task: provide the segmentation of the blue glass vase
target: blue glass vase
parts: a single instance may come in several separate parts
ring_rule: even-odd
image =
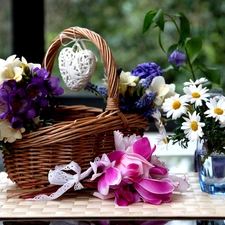
[[[205,153],[205,151],[203,147],[201,150],[197,150],[196,152],[197,166],[197,170],[199,175],[199,179],[200,185],[202,191],[210,194],[223,195],[225,195],[225,155],[223,154],[215,154],[211,155],[204,159]]]

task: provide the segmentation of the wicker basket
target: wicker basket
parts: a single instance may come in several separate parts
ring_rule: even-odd
[[[61,39],[60,34],[53,40],[45,56],[43,65],[47,70],[51,71],[58,50],[62,43],[75,36],[89,39],[98,49],[103,59],[108,76],[108,98],[105,113],[100,109],[91,107],[76,105],[78,106],[62,106],[56,109],[51,115],[57,117],[58,123],[51,126],[43,127],[36,131],[28,134],[25,134],[21,140],[17,140],[11,145],[10,154],[3,153],[5,168],[9,178],[16,183],[22,188],[31,188],[42,187],[48,183],[48,173],[50,169],[54,169],[56,165],[63,165],[68,164],[72,161],[77,162],[83,170],[87,169],[90,165],[90,161],[93,161],[96,157],[114,150],[114,138],[113,131],[119,130],[126,135],[135,134],[143,136],[144,132],[148,129],[149,125],[148,121],[138,114],[123,114],[119,109],[119,101],[118,80],[117,69],[113,57],[109,48],[104,39],[96,33],[87,29],[78,27],[71,27],[61,32],[65,38]]]

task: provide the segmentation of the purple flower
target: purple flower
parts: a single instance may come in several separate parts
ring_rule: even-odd
[[[2,119],[2,120],[6,118],[8,116],[9,112],[9,107],[8,96],[8,92],[4,89],[0,89],[0,119]]]
[[[29,109],[31,105],[31,101],[30,97],[26,95],[26,93],[24,89],[21,88],[14,92],[10,92],[9,96],[9,100],[10,110],[13,116],[14,115],[19,114],[23,114],[25,112]]]
[[[169,63],[173,64],[177,67],[180,66],[181,62],[186,62],[186,57],[185,55],[181,53],[177,50],[177,49],[173,51],[170,56],[168,62],[169,60]]]
[[[131,71],[131,74],[135,76],[137,76],[141,79],[145,79],[145,78],[149,77],[151,78],[147,78],[151,80],[155,77],[158,76],[162,76],[162,71],[161,67],[156,64],[157,63],[151,62],[146,62],[148,63],[144,63],[137,65],[136,69]]]
[[[108,97],[108,91],[106,87],[102,86],[99,86],[98,85],[97,90],[106,100]]]
[[[8,93],[14,91],[18,90],[17,89],[17,83],[14,79],[10,79],[12,80],[9,80],[3,83],[1,89],[5,89]]]
[[[145,94],[136,102],[135,103],[135,107],[138,108],[149,108],[152,104],[152,103],[154,100],[157,94],[156,92],[150,92],[152,93]]]
[[[47,80],[45,80],[45,86],[48,91],[48,93],[54,96],[62,95],[64,93],[64,89],[58,85],[60,85],[60,79],[56,77],[52,77]]]
[[[33,68],[31,71],[32,76],[34,77],[39,76],[37,77],[42,77],[44,79],[48,79],[49,77],[50,72],[43,68],[41,68],[35,67],[37,68]]]
[[[39,98],[45,98],[47,94],[47,92],[46,88],[45,88],[37,82],[38,83],[32,83],[27,86],[26,92],[28,96],[33,100],[31,101],[37,102],[41,99]]]
[[[49,77],[49,73],[46,69],[42,68],[35,68],[32,70],[32,74],[33,76],[31,80],[31,83],[38,85],[39,85],[39,90],[41,90],[43,96],[46,97],[45,95],[50,94],[54,96],[62,95],[64,93],[64,89],[58,85],[60,85],[60,79],[56,77]],[[44,88],[46,89],[44,92]],[[46,94],[44,93],[46,90]]]
[[[17,130],[23,127],[24,119],[23,121],[22,117],[15,115],[17,116],[12,116],[10,123],[10,124],[12,128]]]

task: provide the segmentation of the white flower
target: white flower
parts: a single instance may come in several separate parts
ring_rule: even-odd
[[[186,113],[187,111],[187,104],[184,97],[179,95],[179,94],[174,95],[176,96],[172,96],[169,98],[165,99],[165,100],[162,106],[163,111],[167,112],[167,118],[169,118],[172,114],[172,119],[175,120],[181,116],[181,115]]]
[[[139,81],[139,77],[137,76],[130,75],[132,74],[130,72],[126,72],[122,71],[120,75],[120,84],[119,82],[120,91],[124,96],[126,91],[128,87],[128,86],[135,87],[136,87],[137,82]]]
[[[188,87],[184,87],[184,89],[183,90],[186,95],[185,94],[185,98],[187,98],[187,101],[191,103],[191,104],[195,103],[195,106],[202,106],[202,101],[203,101],[207,102],[208,100],[207,98],[210,96],[208,92],[207,94],[208,89],[206,88],[202,88],[202,87],[201,83],[199,86],[191,85]]]
[[[22,67],[28,66],[30,69],[37,68],[35,67],[41,68],[41,64],[32,63],[28,63],[26,59],[22,56],[21,59],[22,63]]]
[[[165,81],[164,77],[160,76],[158,76],[153,79],[151,84],[147,90],[146,88],[146,93],[148,94],[153,92],[157,92],[156,99],[155,97],[154,102],[157,106],[161,106],[165,98],[168,98],[174,95],[175,95],[175,84],[166,84]]]
[[[9,121],[7,120],[0,120],[0,140],[6,142],[13,143],[16,139],[20,139],[22,138],[22,134],[25,130],[26,129],[22,128],[18,130],[13,129],[11,126]]]
[[[194,85],[197,86],[200,84],[202,84],[208,82],[208,80],[207,79],[203,77],[204,78],[197,79],[195,82],[190,79],[189,82],[184,82],[184,86]]]
[[[31,69],[35,67],[41,68],[41,65],[39,64],[27,63],[26,59],[23,57],[21,57],[22,61],[19,60],[19,58],[16,58],[16,55],[12,55],[5,60],[4,59],[0,59],[0,85],[5,81],[12,79],[16,80],[17,82],[21,80],[24,72],[24,68],[27,66]]]
[[[201,118],[200,118],[199,114],[196,114],[196,110],[192,115],[190,112],[188,112],[189,116],[189,118],[185,118],[184,116],[184,120],[187,122],[183,122],[182,125],[181,129],[184,130],[184,134],[185,133],[187,138],[191,141],[195,141],[199,139],[198,138],[203,136],[204,132],[203,134],[202,127],[206,126],[205,125],[205,123],[201,122],[200,121]]]
[[[157,144],[157,146],[163,150],[168,150],[168,140],[167,136],[165,132],[163,132],[159,134],[156,136]]]
[[[211,117],[215,118],[215,121],[219,121],[218,120],[223,124],[225,121],[225,98],[223,97],[219,98],[219,99],[216,97],[210,99],[210,102],[207,102],[206,104],[209,109],[203,113],[207,115],[206,117]]]
[[[122,133],[118,130],[113,132],[114,134],[115,151],[116,150],[117,150],[129,152],[133,150],[132,147],[132,146],[135,141],[140,139],[141,137],[141,136],[134,134],[133,134],[129,136],[124,136],[123,133]]]
[[[7,60],[0,59],[0,85],[5,81],[9,80],[10,79],[14,79],[15,75],[15,68],[20,67],[21,63],[21,62],[18,57],[17,59],[15,54],[11,56],[6,59]]]
[[[160,130],[163,126],[164,128],[163,122],[162,124],[162,119],[160,111],[157,109],[156,110],[152,115],[153,119],[154,117],[156,127],[157,127],[160,132]]]

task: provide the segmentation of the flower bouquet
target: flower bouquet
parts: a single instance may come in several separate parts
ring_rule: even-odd
[[[163,71],[173,71],[181,74],[185,71],[190,72],[192,78],[185,82],[184,81],[183,95],[177,93],[164,101],[162,105],[162,109],[161,114],[165,122],[170,120],[174,121],[174,134],[168,136],[164,143],[171,140],[173,144],[178,143],[183,147],[187,148],[189,141],[194,141],[203,143],[206,149],[206,157],[214,153],[225,153],[224,149],[225,131],[224,133],[225,119],[225,97],[219,93],[221,93],[220,84],[220,72],[217,68],[208,67],[198,61],[202,47],[202,39],[199,37],[191,37],[190,26],[189,20],[187,18],[183,13],[178,13],[171,16],[161,10],[152,10],[147,13],[144,20],[143,29],[143,33],[145,33],[153,23],[159,28],[159,44],[163,51],[167,54],[170,65]],[[178,42],[169,46],[168,51],[165,51],[162,42],[162,33],[167,23],[173,23],[178,33]],[[166,130],[162,129],[162,133]]]
[[[0,58],[0,130],[0,136],[1,146],[3,147],[5,143],[12,143],[18,139],[22,139],[22,133],[27,133],[35,131],[41,126],[40,116],[43,108],[47,107],[51,104],[53,98],[63,94],[64,92],[63,88],[59,86],[60,82],[59,78],[53,77],[49,77],[49,73],[46,69],[42,68],[40,64],[27,63],[26,59],[22,56],[21,60],[14,55],[12,55],[5,60]]]

